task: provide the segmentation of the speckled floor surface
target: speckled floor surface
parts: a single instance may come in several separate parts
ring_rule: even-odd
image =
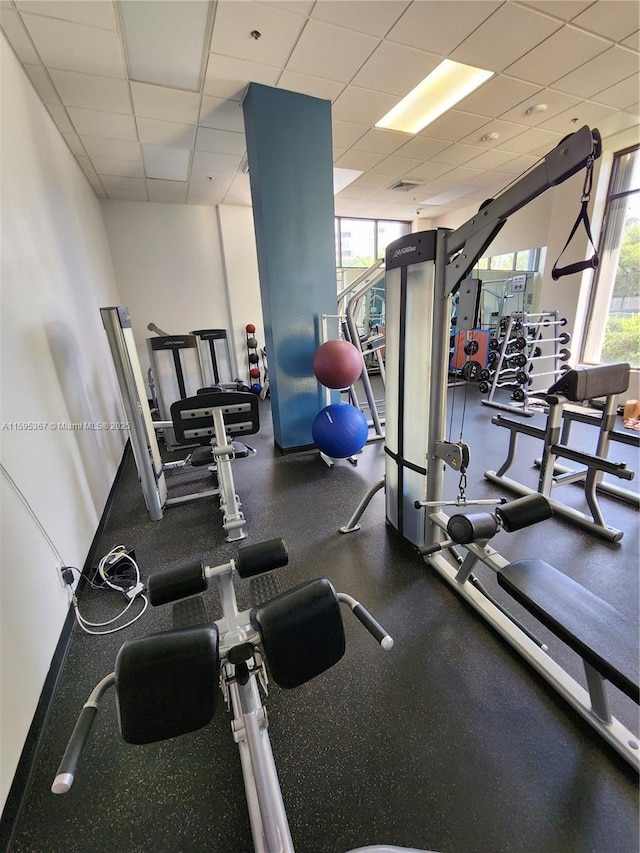
[[[366,445],[355,467],[342,460],[329,470],[315,453],[275,456],[268,403],[262,405],[263,429],[249,440],[259,453],[234,463],[234,476],[247,520],[247,545],[282,535],[292,558],[280,576],[282,588],[321,575],[366,604],[396,638],[394,650],[385,654],[346,612],[347,655],[333,669],[293,692],[273,687],[267,700],[272,744],[297,853],[338,853],[371,843],[396,844],[451,853],[638,853],[638,776],[457,597],[384,522],[384,494],[378,493],[363,517],[361,531],[345,536],[338,533],[369,485],[383,476],[384,454],[381,442]],[[252,849],[239,761],[223,707],[207,729],[160,744],[130,747],[119,739],[113,695],[107,695],[70,794],[56,797],[48,791],[77,714],[95,683],[113,667],[116,652],[124,639],[171,627],[171,606],[152,608],[129,629],[102,639],[75,631],[10,848],[11,853],[249,853]],[[493,543],[506,558],[541,557],[559,567],[638,622],[638,511],[604,496],[601,502],[608,521],[626,531],[621,544],[608,544],[556,519],[514,534],[500,533]],[[198,558],[217,565],[234,555],[235,546],[225,542],[215,498],[169,509],[161,522],[148,521],[131,458],[127,460],[101,543],[101,555],[120,542],[135,549],[144,576]],[[484,479],[484,469],[499,467],[506,454],[508,432],[489,424],[495,411],[479,405],[477,397],[467,404],[465,438],[473,450],[467,489],[468,497],[498,496],[501,490]],[[107,618],[121,606],[115,593],[89,593],[81,603],[86,617]],[[537,442],[522,438],[517,469],[521,481],[534,484]],[[613,712],[635,732],[639,730],[637,706],[612,689]],[[582,678],[580,660],[553,640],[552,651],[575,678]],[[596,439],[587,427],[574,430],[574,443],[587,451]],[[628,459],[638,471],[638,451],[615,445],[609,458]],[[567,485],[561,498],[580,504],[580,488]],[[248,605],[247,581],[237,583],[240,605]],[[214,618],[220,612],[212,589],[206,597]],[[488,569],[485,582],[505,600]]]

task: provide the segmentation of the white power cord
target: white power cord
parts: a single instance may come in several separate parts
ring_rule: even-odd
[[[75,593],[71,592],[71,600],[79,627],[88,634],[100,636],[114,633],[127,627],[139,619],[148,608],[148,599],[143,593],[144,586],[141,581],[139,568],[136,562],[127,552],[126,548],[121,544],[111,549],[100,561],[98,565],[98,574],[106,586],[124,595],[129,601],[123,610],[113,618],[104,622],[95,623],[88,620],[80,614],[78,603]],[[129,609],[138,597],[144,601],[144,607],[134,618],[123,624],[105,631],[94,631],[90,628],[101,628],[112,624],[122,617]],[[134,575],[133,580],[122,581],[109,572],[110,567],[115,566],[123,559],[127,559],[133,569]]]

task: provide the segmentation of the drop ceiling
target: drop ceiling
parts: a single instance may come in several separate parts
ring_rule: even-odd
[[[334,167],[362,174],[335,195],[337,215],[413,219],[417,214],[434,219],[492,196],[583,123],[599,128],[605,137],[639,124],[640,6],[635,0],[470,0],[259,0],[175,0],[0,0],[0,27],[99,198],[202,205],[251,204],[241,103],[248,84],[253,81],[332,101]],[[489,81],[415,136],[377,128],[373,125],[446,57],[496,72]],[[401,181],[409,189],[389,189]]]

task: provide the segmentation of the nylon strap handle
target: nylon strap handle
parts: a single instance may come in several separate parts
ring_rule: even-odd
[[[552,269],[552,278],[555,282],[562,277],[589,269],[597,269],[599,262],[599,257],[592,236],[588,211],[588,206],[592,185],[594,156],[588,159],[586,166],[586,172],[581,201],[581,208],[567,240]],[[594,252],[591,258],[562,267],[558,267],[558,263],[578,229],[580,223],[583,223],[585,230]]]

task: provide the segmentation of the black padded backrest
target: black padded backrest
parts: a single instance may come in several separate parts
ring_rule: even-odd
[[[304,583],[273,598],[251,611],[251,622],[259,633],[271,676],[280,687],[293,688],[305,683],[337,663],[345,652],[345,638],[339,602],[332,584],[325,577]]]
[[[219,407],[223,413],[227,436],[247,435],[257,433],[260,429],[258,399],[253,393],[242,392],[222,391],[200,394],[174,402],[170,407],[172,421],[176,439],[180,444],[209,444],[214,435],[212,410]],[[222,444],[222,436],[217,439]]]
[[[216,709],[219,689],[219,674],[218,631],[214,623],[210,625],[178,629],[131,640],[122,645],[116,660],[115,674],[118,714],[122,737],[126,742],[134,744],[152,743],[197,730],[210,722]]]
[[[547,394],[561,394],[573,402],[580,402],[601,397],[605,397],[625,392],[629,385],[630,365],[626,362],[592,366],[580,366],[568,371],[553,385],[548,390]]]

